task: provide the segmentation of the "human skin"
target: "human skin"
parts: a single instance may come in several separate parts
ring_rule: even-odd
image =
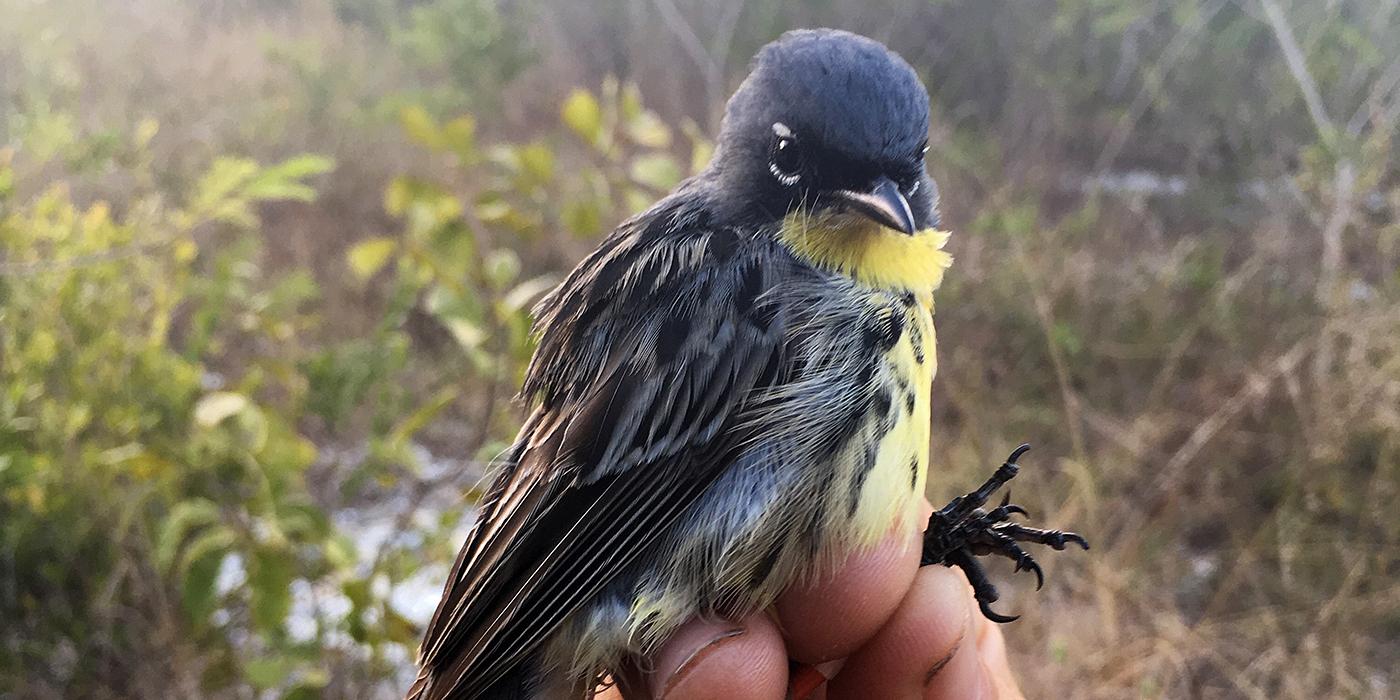
[[[795,697],[819,700],[923,698],[933,700],[1023,700],[1011,670],[1000,628],[980,615],[969,585],[960,571],[942,566],[919,567],[921,529],[901,524],[878,546],[853,554],[832,576],[787,590],[773,608],[737,622],[694,619],[677,631],[653,657],[637,665],[650,671],[629,673],[622,679],[627,698],[648,697],[670,700],[783,700],[791,684]],[[606,700],[622,700],[624,693],[612,687],[598,696]],[[924,523],[932,508],[925,503]]]

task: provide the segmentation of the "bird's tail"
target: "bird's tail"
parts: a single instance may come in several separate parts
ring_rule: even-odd
[[[405,700],[541,700],[540,687],[542,679],[531,659],[519,664],[508,673],[484,689],[479,689],[468,678],[465,684],[453,688],[440,683],[434,669],[427,667],[421,669],[417,678],[407,692]]]

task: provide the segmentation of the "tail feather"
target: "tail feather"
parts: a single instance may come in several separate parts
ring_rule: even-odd
[[[541,678],[532,660],[527,660],[514,668],[486,689],[469,693],[465,690],[437,685],[434,670],[429,667],[423,668],[415,681],[407,691],[405,700],[538,700],[542,697],[540,693]]]

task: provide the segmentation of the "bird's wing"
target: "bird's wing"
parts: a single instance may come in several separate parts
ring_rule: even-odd
[[[761,252],[764,244],[675,209],[662,209],[618,230],[538,307],[540,343],[526,377],[523,394],[540,398],[540,405],[524,427],[506,469],[489,492],[477,524],[457,560],[420,651],[423,674],[415,688],[425,698],[472,697],[507,672],[671,526],[725,467],[737,436],[734,415],[755,390],[779,381],[781,318],[768,292],[777,273]]]

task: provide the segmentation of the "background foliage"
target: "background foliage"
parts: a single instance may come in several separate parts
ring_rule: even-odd
[[[0,452],[0,697],[390,697],[400,690],[487,465],[514,433],[521,408],[511,400],[529,351],[528,307],[610,228],[705,163],[723,99],[758,46],[791,26],[840,25],[887,41],[924,74],[936,111],[931,157],[957,262],[941,294],[933,501],[967,488],[1016,441],[1036,443],[1020,495],[1046,521],[1084,526],[1095,552],[1056,561],[1048,590],[1009,601],[1026,617],[1008,632],[1024,686],[1074,697],[1392,697],[1400,685],[1400,519],[1400,198],[1400,5],[1380,0],[1075,0],[1067,2],[594,0],[559,5],[529,0],[51,0],[0,0]]]

